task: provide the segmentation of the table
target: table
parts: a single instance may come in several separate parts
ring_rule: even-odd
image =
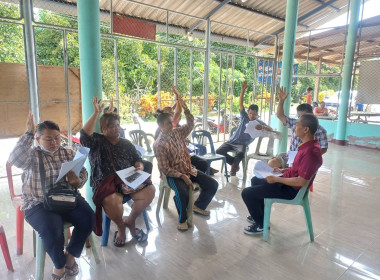
[[[375,117],[380,116],[380,113],[372,112],[353,111],[352,111],[350,114],[350,118],[348,118],[353,122],[357,122],[368,123],[367,117]],[[357,116],[357,118],[353,119],[351,119],[352,116]],[[363,118],[364,116],[364,120]]]

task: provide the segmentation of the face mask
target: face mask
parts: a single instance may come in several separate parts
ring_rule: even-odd
[[[45,148],[44,146],[40,145],[41,149],[46,152],[51,153],[52,153],[56,152],[59,148],[57,150],[53,151],[51,151]]]

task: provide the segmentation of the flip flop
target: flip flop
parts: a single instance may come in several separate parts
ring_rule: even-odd
[[[66,271],[66,274],[70,277],[71,277],[75,276],[79,274],[79,269],[78,265],[75,260],[73,264],[73,265],[69,267],[70,266],[65,266],[65,269],[70,271]],[[71,271],[73,272],[68,272]]]
[[[54,280],[58,280],[65,279],[66,273],[67,272],[63,272],[63,274],[59,275],[52,273],[51,275],[51,279]]]
[[[122,247],[126,244],[124,243],[120,243],[116,242],[117,240],[116,241],[118,231],[117,230],[114,234],[114,237],[113,242],[114,246],[118,247]]]
[[[142,243],[146,241],[147,241],[148,237],[148,234],[144,233],[142,229],[137,228],[135,229],[137,234],[132,236],[134,237],[133,238],[137,240],[137,242]]]

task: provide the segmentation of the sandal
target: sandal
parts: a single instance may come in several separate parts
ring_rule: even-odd
[[[142,243],[146,241],[147,241],[148,237],[148,234],[144,233],[142,229],[136,228],[136,233],[137,233],[136,235],[132,235],[135,240],[136,238],[137,242]]]
[[[64,280],[66,275],[66,272],[63,272],[63,274],[59,275],[52,273],[51,276],[51,280]]]
[[[70,266],[65,266],[66,271],[65,273],[70,277],[71,277],[75,276],[79,274],[79,269],[78,265],[75,260],[73,264],[73,265],[69,267]]]
[[[118,232],[117,230],[114,234],[114,237],[113,242],[114,246],[119,247],[123,247],[125,245],[125,241],[121,243],[117,242],[119,240],[115,239],[117,238],[117,234]]]

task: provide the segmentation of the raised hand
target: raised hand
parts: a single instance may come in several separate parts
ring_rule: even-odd
[[[33,117],[33,115],[31,111],[30,110],[27,118],[26,127],[27,125],[27,130],[28,130],[34,133],[35,131],[35,127]]]
[[[278,98],[279,96],[279,101],[280,101],[284,102],[288,96],[288,94],[286,94],[286,89],[285,87],[281,87],[277,92]]]
[[[242,90],[243,93],[248,87],[247,81],[244,81],[242,84],[241,90]]]
[[[113,101],[113,97],[111,97],[109,108],[108,107],[107,113],[113,113],[114,112]]]
[[[103,104],[101,104],[101,99],[96,98],[98,97],[93,97],[95,98],[92,98],[93,108],[94,106],[94,111],[99,114],[102,112],[105,105]]]
[[[181,98],[181,96],[178,91],[175,85],[172,85],[172,89],[174,94],[175,95],[177,100],[180,98]]]

